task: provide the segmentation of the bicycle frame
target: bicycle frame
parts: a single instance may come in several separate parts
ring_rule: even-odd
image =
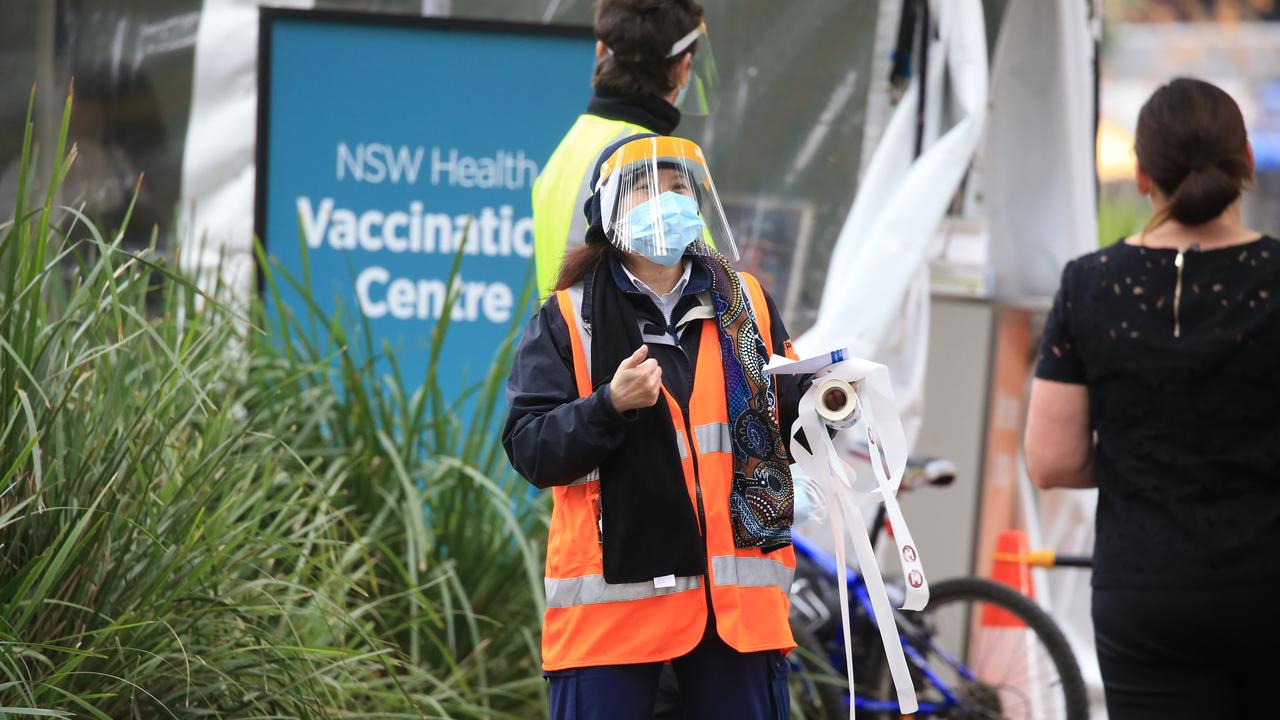
[[[940,692],[943,697],[942,702],[920,703],[918,714],[937,713],[961,706],[960,698],[955,693],[930,666],[926,656],[909,637],[910,633],[900,633],[900,641],[908,661],[925,680]],[[838,578],[838,567],[834,557],[793,532],[792,542],[796,552],[816,564],[833,579]],[[860,573],[850,569],[847,578],[848,591],[868,617],[874,620],[875,615],[865,582]],[[854,696],[853,702],[856,709],[872,712],[902,712],[897,700],[873,700]],[[970,681],[976,679],[970,670],[930,640],[925,648],[947,663],[963,678]],[[884,521],[884,507],[880,506],[871,538],[874,547]],[[835,667],[843,667],[843,637],[839,653],[833,653],[828,660]],[[910,623],[896,612],[899,627],[910,627]]]

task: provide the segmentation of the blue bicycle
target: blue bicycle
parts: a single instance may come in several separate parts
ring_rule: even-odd
[[[920,703],[916,718],[1007,718],[1087,720],[1087,696],[1080,669],[1064,635],[1050,616],[1027,597],[1002,584],[979,578],[959,578],[931,584],[931,599],[924,612],[895,611],[895,617]],[[834,557],[804,537],[793,535],[798,567],[791,595],[791,624],[799,649],[792,654],[793,717],[833,719],[848,717],[849,696]],[[852,570],[848,575],[855,683],[853,701],[859,718],[899,719],[901,715],[864,579]],[[901,491],[923,484],[943,486],[955,478],[950,462],[911,461]],[[871,532],[874,545],[885,520],[883,504]],[[890,584],[890,598],[900,604]]]

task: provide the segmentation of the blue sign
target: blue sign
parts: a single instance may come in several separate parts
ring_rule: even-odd
[[[450,399],[482,380],[502,341],[529,313],[518,304],[531,274],[534,243],[530,188],[542,165],[588,101],[595,44],[589,29],[501,24],[303,11],[264,10],[261,32],[257,225],[267,251],[284,270],[300,280],[309,265],[313,297],[325,313],[340,312],[362,347],[366,323],[376,352],[389,341],[409,394],[417,390],[428,366],[431,334],[452,290],[456,298],[438,368],[440,390]],[[299,293],[282,283],[282,301],[300,318],[309,312]],[[462,265],[450,288],[450,270],[459,250]]]
[[[1273,171],[1280,167],[1280,81],[1272,81],[1262,87],[1258,98],[1260,107],[1254,116],[1255,123],[1248,130],[1255,158],[1256,169],[1260,171]]]

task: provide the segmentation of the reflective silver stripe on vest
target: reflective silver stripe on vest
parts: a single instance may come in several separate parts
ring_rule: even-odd
[[[581,340],[583,348],[584,365],[588,376],[587,380],[590,386],[591,358],[591,336],[589,328],[583,324],[582,315],[583,296],[584,292],[582,284],[576,284],[567,290],[574,313],[574,326]]]
[[[599,469],[594,469],[589,473],[568,484],[571,486],[575,486],[582,485],[586,483],[599,480]]]
[[[693,427],[698,449],[702,453],[728,453],[733,451],[728,423],[713,423]]]
[[[675,432],[680,458],[683,460],[688,458],[690,454],[687,441],[684,433],[678,430]]]
[[[612,602],[635,601],[701,588],[700,576],[676,576],[674,586],[658,588],[652,581],[635,583],[607,584],[601,574],[566,578],[545,578],[546,608],[567,608],[584,605]]]
[[[712,557],[713,582],[715,586],[737,585],[743,587],[778,587],[783,593],[789,593],[795,570],[769,557],[741,557],[729,555]]]

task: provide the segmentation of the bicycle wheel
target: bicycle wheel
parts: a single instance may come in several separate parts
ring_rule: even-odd
[[[982,578],[958,578],[932,585],[929,605],[921,612],[901,611],[899,628],[905,638],[923,657],[928,673],[909,659],[921,709],[917,718],[965,718],[1027,720],[1088,720],[1088,698],[1080,670],[1066,638],[1051,617],[1030,599],[1008,587]],[[896,696],[887,664],[882,661],[875,665],[869,686],[875,689],[869,699],[894,700]],[[873,717],[898,719],[899,714],[868,714]]]
[[[811,631],[792,622],[792,632],[798,647],[788,658],[791,665],[789,680],[792,699],[792,717],[804,720],[848,720],[848,706],[846,698],[847,684],[845,673],[834,670],[827,660],[827,650]]]

